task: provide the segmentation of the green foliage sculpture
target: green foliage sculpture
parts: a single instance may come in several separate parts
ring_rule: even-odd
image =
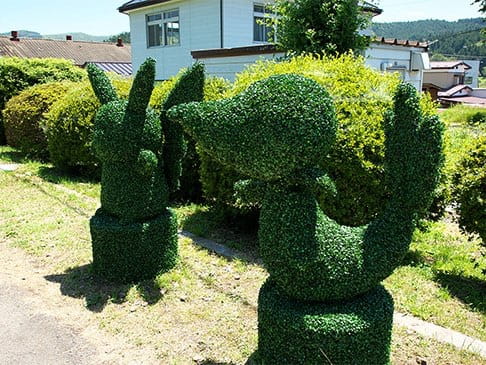
[[[323,214],[315,199],[317,193],[334,194],[333,183],[318,167],[325,158],[336,136],[337,124],[333,102],[326,90],[312,80],[292,74],[274,76],[256,83],[237,96],[216,102],[194,103],[177,106],[169,111],[169,116],[181,123],[207,153],[253,179],[240,182],[236,186],[240,199],[262,201],[259,233],[260,251],[270,276],[261,289],[259,299],[259,356],[263,364],[388,364],[393,315],[393,300],[380,283],[399,265],[409,246],[416,216],[429,205],[441,162],[442,126],[437,117],[426,117],[421,110],[417,93],[411,85],[401,85],[395,95],[395,108],[386,115],[386,165],[391,198],[383,213],[366,227],[343,227]]]
[[[177,225],[175,213],[168,208],[168,198],[170,189],[176,188],[183,151],[182,130],[166,119],[164,110],[179,103],[202,99],[204,80],[204,71],[202,65],[197,64],[180,78],[163,105],[161,119],[152,109],[147,108],[154,85],[155,71],[155,60],[149,59],[142,64],[136,76],[127,101],[119,100],[113,87],[104,73],[94,66],[89,66],[88,74],[95,93],[102,105],[96,116],[93,143],[94,150],[102,164],[101,207],[92,218],[90,222],[93,256],[93,269],[96,274],[110,280],[127,282],[150,278],[173,267],[177,259]]]

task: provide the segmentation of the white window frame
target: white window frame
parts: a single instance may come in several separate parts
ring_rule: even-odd
[[[178,8],[174,8],[166,10],[148,14],[146,16],[146,34],[147,48],[167,47],[180,46],[181,41],[180,38],[180,14]],[[169,42],[169,38],[167,29],[169,23],[177,24],[179,30],[177,39],[177,43],[173,43]],[[155,44],[151,45],[150,38],[150,26],[159,26],[160,30],[160,37],[159,44]],[[158,19],[153,20],[149,20],[150,17],[156,17],[159,16]],[[177,15],[173,15],[174,12],[177,12]]]
[[[252,21],[253,29],[253,43],[259,43],[266,44],[274,42],[276,39],[276,29],[273,29],[273,39],[267,38],[268,30],[270,27],[264,24],[258,24],[259,19],[270,18],[274,18],[275,14],[269,9],[269,3],[261,3],[255,2],[252,4],[253,8],[253,23]],[[258,26],[263,28],[264,40],[257,40],[256,37],[255,26],[259,25]],[[263,10],[263,12],[255,10],[256,7],[261,7]]]

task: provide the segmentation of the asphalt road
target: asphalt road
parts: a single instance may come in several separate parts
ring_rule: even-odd
[[[23,289],[5,281],[0,274],[0,364],[5,365],[36,365],[53,364],[57,365],[72,364],[80,365],[85,364],[90,364],[95,351],[81,338],[75,334],[74,330],[60,323],[53,317],[38,312],[28,303],[27,294]]]

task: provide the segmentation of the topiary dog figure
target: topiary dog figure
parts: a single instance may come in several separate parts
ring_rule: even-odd
[[[193,136],[201,147],[221,162],[231,166],[255,180],[240,182],[236,186],[240,199],[262,203],[259,232],[260,253],[271,276],[261,289],[259,299],[259,355],[263,364],[388,364],[393,316],[393,300],[380,283],[399,265],[409,246],[417,214],[430,205],[432,192],[438,181],[441,160],[442,126],[438,118],[423,116],[417,93],[411,85],[402,84],[396,92],[394,109],[387,114],[385,127],[386,141],[386,163],[390,200],[385,212],[367,226],[354,228],[340,225],[326,216],[315,199],[318,190],[333,194],[333,182],[317,168],[326,157],[335,137],[337,124],[333,103],[327,91],[313,81],[300,76],[288,74],[274,76],[254,84],[241,94],[232,98],[215,102],[183,104],[170,110],[169,116],[183,125],[187,132]]]
[[[155,80],[155,60],[147,59],[141,66],[135,78],[127,101],[119,100],[113,87],[104,72],[93,65],[88,65],[88,74],[95,93],[102,105],[95,118],[93,148],[102,165],[101,198],[101,207],[92,218],[90,222],[93,256],[93,270],[96,275],[115,281],[128,282],[154,277],[157,273],[168,270],[175,265],[178,255],[176,215],[168,206],[169,189],[176,189],[180,171],[180,161],[184,152],[181,127],[167,120],[165,110],[178,103],[203,99],[204,69],[199,63],[181,76],[162,107],[162,123],[155,111],[148,107]]]

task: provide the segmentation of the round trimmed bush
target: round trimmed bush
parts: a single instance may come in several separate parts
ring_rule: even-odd
[[[64,169],[80,168],[90,171],[96,170],[99,163],[91,147],[92,143],[94,118],[101,105],[95,95],[88,81],[85,81],[78,84],[67,92],[64,96],[55,103],[47,115],[45,123],[45,128],[48,144],[48,149],[51,161],[58,167]],[[132,82],[125,80],[114,80],[113,83],[121,98],[126,99]]]
[[[11,98],[7,103],[3,112],[6,140],[9,145],[19,149],[23,152],[37,158],[46,158],[48,155],[46,136],[42,128],[45,122],[45,116],[53,104],[63,96],[75,84],[68,82],[57,82],[53,83],[41,84],[25,89],[19,94]]]
[[[78,67],[74,66],[72,62],[64,59],[27,59],[12,57],[0,58],[0,111],[3,109],[7,101],[12,97],[16,95],[26,88],[38,84],[65,80],[76,81],[80,81],[86,77],[86,72]],[[0,112],[0,145],[5,142],[4,138],[2,117]]]
[[[467,155],[460,161],[458,169],[453,179],[454,186],[453,197],[458,204],[459,222],[461,227],[469,233],[475,233],[479,235],[486,246],[486,135],[478,137],[474,145]]]

